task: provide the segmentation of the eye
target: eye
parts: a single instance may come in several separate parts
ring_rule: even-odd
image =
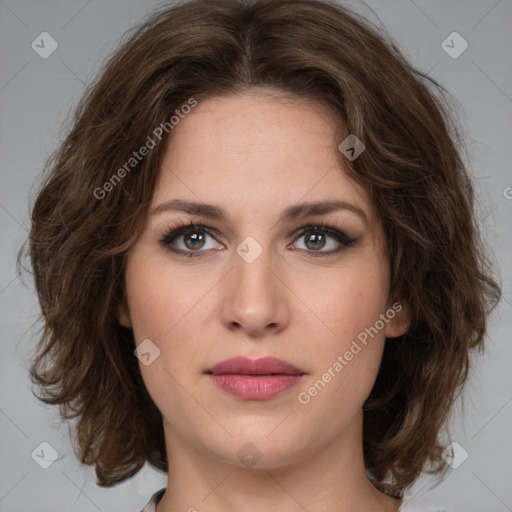
[[[357,240],[349,237],[338,229],[322,225],[310,225],[303,228],[299,231],[297,240],[304,241],[305,249],[299,249],[309,252],[312,257],[333,255],[345,249],[353,246]],[[326,246],[332,248],[329,250],[323,250]],[[331,239],[330,244],[328,239]]]
[[[208,237],[214,239],[215,230],[202,225],[195,225],[191,221],[190,225],[171,226],[160,240],[160,244],[173,253],[189,257],[198,257],[203,253],[224,247],[216,242],[211,242],[208,247]],[[299,250],[304,251],[313,257],[333,255],[345,249],[353,246],[358,240],[349,237],[339,230],[321,224],[302,227],[293,240],[304,242],[305,249],[299,248]],[[328,250],[324,250],[326,246],[331,248]]]
[[[208,248],[207,237],[213,237],[210,228],[200,225],[195,225],[191,222],[190,225],[185,225],[170,227],[167,233],[160,239],[160,243],[169,250],[174,253],[190,257],[200,256],[199,252],[205,252],[214,248],[215,244],[211,244]],[[181,243],[176,243],[176,241]]]

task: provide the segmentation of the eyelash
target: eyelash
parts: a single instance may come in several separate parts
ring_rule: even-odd
[[[190,232],[196,232],[206,234],[213,237],[213,233],[217,231],[204,225],[191,223],[187,224],[179,221],[175,224],[170,226],[165,234],[161,237],[159,241],[162,246],[173,253],[192,258],[201,256],[201,253],[209,252],[209,250],[185,251],[171,247],[172,242],[180,236]],[[298,239],[310,232],[317,234],[325,234],[334,238],[340,245],[337,249],[326,251],[306,251],[313,257],[322,257],[331,256],[338,253],[347,248],[353,247],[358,240],[349,237],[342,232],[334,228],[320,224],[318,225],[309,225],[304,227],[299,230],[294,240]]]

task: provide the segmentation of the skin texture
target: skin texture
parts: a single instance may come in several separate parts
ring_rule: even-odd
[[[390,270],[380,221],[365,191],[339,169],[333,119],[325,108],[297,98],[280,97],[268,90],[203,100],[172,130],[153,198],[152,208],[175,198],[217,205],[229,212],[226,223],[182,212],[164,211],[149,217],[144,232],[128,254],[126,269],[126,300],[119,310],[119,323],[133,329],[137,345],[149,338],[161,352],[150,366],[139,364],[146,387],[163,416],[169,467],[167,490],[157,508],[158,512],[184,511],[194,507],[199,511],[321,511],[397,511],[400,501],[382,494],[371,485],[365,473],[362,448],[362,407],[374,384],[386,339],[402,335],[407,321],[406,308],[389,321],[307,405],[297,399],[346,352],[357,335],[374,324],[396,301],[389,298]],[[307,373],[296,386],[266,401],[241,400],[217,388],[203,372],[217,362],[239,355],[254,358],[272,356],[288,361]],[[282,210],[299,202],[344,200],[363,210],[368,222],[347,209],[282,223],[277,221]],[[176,221],[205,225],[216,231],[206,236],[204,245],[184,245],[193,233],[178,236],[173,245],[185,251],[204,251],[197,259],[175,254],[158,242]],[[353,246],[328,256],[314,256],[338,247],[338,242],[330,234],[318,250],[311,241],[311,232],[297,236],[299,229],[322,222],[357,240]],[[251,264],[238,255],[235,249],[250,235],[264,250]],[[262,456],[252,468],[246,467],[236,454],[250,441]]]

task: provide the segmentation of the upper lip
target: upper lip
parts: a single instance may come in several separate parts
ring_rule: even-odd
[[[300,375],[306,374],[303,370],[287,362],[274,357],[263,357],[256,359],[252,359],[244,357],[234,357],[218,363],[204,371],[208,374],[234,374],[257,375],[279,374]]]

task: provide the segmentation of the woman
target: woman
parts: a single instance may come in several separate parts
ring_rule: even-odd
[[[109,61],[81,101],[70,133],[52,160],[33,209],[29,249],[45,326],[31,372],[45,402],[59,405],[63,418],[76,417],[77,458],[95,466],[99,486],[112,486],[136,474],[146,462],[168,474],[167,486],[154,494],[144,511],[313,510],[408,512],[434,510],[404,495],[424,470],[442,476],[448,466],[440,434],[467,377],[470,351],[483,346],[487,316],[498,300],[500,291],[482,248],[473,213],[473,188],[457,148],[458,139],[435,82],[409,66],[396,47],[363,19],[334,2],[315,0],[215,0],[207,2],[193,0],[161,9],[137,29]]]

